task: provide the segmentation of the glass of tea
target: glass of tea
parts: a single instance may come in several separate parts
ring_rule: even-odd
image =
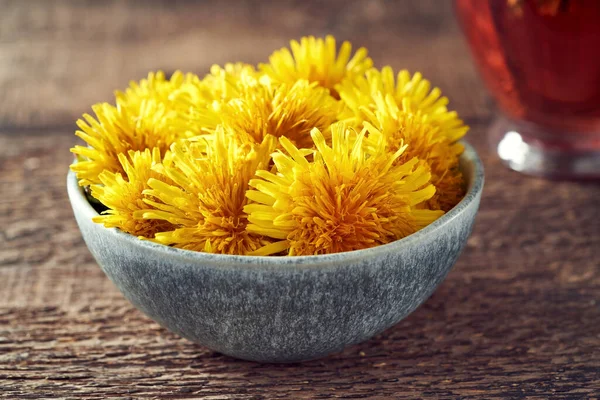
[[[600,179],[600,0],[455,0],[455,10],[483,79],[504,115],[498,118],[491,128],[490,137],[500,158],[512,169],[526,173],[556,178]]]

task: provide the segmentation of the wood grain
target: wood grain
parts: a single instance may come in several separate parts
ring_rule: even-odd
[[[294,398],[476,398],[589,399],[599,397],[600,381],[600,185],[535,180],[504,169],[487,148],[484,134],[494,111],[478,79],[451,16],[448,2],[422,1],[276,2],[151,2],[44,2],[0,1],[0,309],[0,398],[14,399],[67,398],[192,398],[233,399]],[[290,365],[264,365],[235,360],[212,352],[167,332],[132,307],[100,271],[80,237],[66,196],[65,179],[71,156],[67,150],[75,143],[73,120],[93,102],[110,99],[111,91],[155,68],[205,70],[211,63],[238,59],[256,63],[291,37],[329,32],[369,47],[376,63],[420,69],[451,96],[454,105],[473,127],[468,137],[485,161],[487,183],[475,231],[457,265],[436,293],[408,318],[376,338],[319,361]]]

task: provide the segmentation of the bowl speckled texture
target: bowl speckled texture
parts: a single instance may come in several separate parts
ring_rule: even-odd
[[[290,362],[319,358],[365,340],[399,322],[427,299],[446,276],[461,252],[471,232],[483,188],[483,167],[473,148],[465,143],[466,149],[461,159],[461,168],[468,182],[468,194],[456,207],[425,229],[396,242],[370,249],[329,255],[294,257],[258,257],[215,255],[176,249],[142,240],[115,229],[108,229],[91,221],[97,213],[89,204],[73,173],[67,176],[68,193],[77,222],[88,247],[102,269],[126,297],[139,309],[166,328],[188,339],[214,350],[237,358],[265,362]]]

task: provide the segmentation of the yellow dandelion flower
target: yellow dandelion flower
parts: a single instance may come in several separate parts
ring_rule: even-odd
[[[243,63],[227,63],[222,67],[218,65],[213,65],[210,70],[210,73],[206,75],[202,81],[204,92],[204,98],[214,101],[226,101],[238,95],[239,93],[240,82],[242,82],[247,78],[258,79],[258,74],[254,66]]]
[[[291,52],[289,48],[283,48],[274,52],[269,59],[269,64],[261,64],[260,69],[276,82],[287,83],[291,84],[300,79],[305,79],[311,82],[316,82],[321,86],[327,88],[335,98],[339,98],[335,86],[347,78],[352,79],[357,76],[364,74],[373,64],[372,60],[368,57],[366,48],[359,48],[352,57],[352,46],[348,41],[344,42],[336,55],[336,39],[332,36],[328,36],[324,39],[311,36],[301,38],[300,42],[293,40],[290,43]]]
[[[363,145],[365,129],[359,135],[353,134],[340,123],[332,125],[332,147],[328,146],[322,133],[317,128],[310,132],[316,147],[313,161],[308,161],[304,154],[285,137],[280,138],[280,142],[286,153],[279,152],[272,155],[277,170],[276,174],[262,169],[256,173],[259,178],[249,181],[254,190],[248,191],[247,196],[256,203],[247,205],[244,209],[249,215],[248,231],[280,240],[254,253],[268,255],[288,247],[290,255],[309,255],[341,252],[367,248],[391,242],[411,234],[438,218],[444,212],[418,209],[419,204],[431,198],[435,192],[435,188],[429,184],[430,175],[425,165],[419,165],[416,158],[398,166],[393,162],[403,154],[404,146],[391,156],[387,151],[385,144],[370,148]]]
[[[385,142],[390,152],[393,153],[407,145],[406,151],[395,161],[402,164],[415,157],[426,162],[430,169],[432,176],[431,182],[437,189],[435,195],[426,203],[426,207],[431,209],[447,211],[454,207],[463,197],[465,192],[464,181],[458,165],[460,154],[465,150],[463,146],[440,133],[440,127],[430,123],[430,114],[404,112],[398,106],[392,96],[388,94],[385,99],[380,95],[375,96],[375,111],[365,110],[366,125],[370,133],[366,141],[368,146],[378,146],[381,141]]]
[[[339,118],[359,126],[367,117],[364,111],[373,110],[375,106],[375,97],[379,95],[385,96],[390,95],[399,107],[408,112],[419,112],[428,115],[430,123],[440,128],[440,134],[444,135],[452,142],[456,141],[463,137],[469,129],[458,116],[456,112],[447,110],[448,101],[447,97],[441,95],[441,90],[436,87],[432,89],[429,81],[423,78],[419,72],[412,75],[406,70],[400,71],[395,79],[393,69],[387,66],[380,71],[374,68],[367,71],[365,75],[352,80],[346,80],[336,87],[345,106]]]
[[[193,95],[189,96],[187,99],[190,112],[188,116],[190,123],[196,125],[195,135],[199,135],[213,132],[222,122],[221,112],[222,106],[232,99],[242,95],[244,88],[248,86],[248,81],[254,82],[260,77],[252,65],[241,63],[227,63],[222,67],[218,65],[213,65],[209,73],[201,80],[193,81]]]
[[[311,129],[316,127],[322,130],[327,129],[336,119],[339,110],[337,102],[330,95],[327,90],[305,80],[301,80],[291,84],[274,85],[269,82],[263,83],[247,84],[239,98],[233,99],[221,108],[220,113],[223,124],[230,127],[235,131],[248,133],[255,142],[259,143],[268,135],[279,137],[284,136],[300,147],[309,147],[312,143],[310,136]]]
[[[175,109],[181,107],[177,100],[182,94],[192,92],[195,85],[199,82],[199,78],[195,74],[176,71],[171,77],[167,79],[163,71],[149,72],[148,78],[138,81],[131,81],[128,88],[124,91],[116,91],[114,96],[123,102],[140,105],[142,101],[152,99]]]
[[[224,125],[231,131],[243,136],[247,135],[248,139],[256,143],[261,143],[268,134],[277,137],[285,136],[300,147],[310,146],[312,142],[310,136],[310,130],[315,127],[325,130],[335,121],[339,112],[339,103],[329,95],[328,90],[305,80],[301,80],[291,84],[274,84],[268,79],[259,80],[252,78],[239,80],[237,97],[215,107],[198,111],[205,127]]]
[[[249,181],[254,175],[257,168],[267,166],[275,144],[275,138],[269,135],[261,144],[243,143],[239,142],[234,135],[219,127],[216,131],[212,140],[205,137],[198,138],[194,141],[188,140],[179,141],[172,146],[172,157],[169,163],[155,169],[174,182],[170,185],[159,179],[151,179],[147,182],[150,188],[143,193],[157,200],[145,200],[147,204],[156,208],[144,214],[144,218],[165,220],[177,226],[174,230],[157,233],[154,238],[157,242],[185,249],[215,253],[244,255],[268,244],[269,240],[246,230],[247,216],[243,210],[248,201],[245,195]]]
[[[127,89],[123,92],[117,91],[115,94],[117,101],[131,108],[138,108],[143,101],[152,100],[164,105],[167,111],[174,111],[171,115],[171,124],[184,135],[190,137],[203,133],[203,128],[210,127],[214,128],[219,121],[218,117],[208,121],[198,117],[199,113],[204,116],[213,114],[202,112],[207,108],[212,110],[216,103],[228,100],[238,95],[239,80],[243,80],[245,76],[254,77],[258,76],[254,67],[248,64],[240,63],[228,63],[223,66],[213,65],[209,73],[202,80],[195,74],[176,71],[168,80],[162,71],[150,72],[147,78],[138,82],[132,81]]]
[[[116,227],[127,233],[147,238],[152,238],[156,232],[174,229],[168,221],[160,220],[143,219],[143,214],[150,208],[143,200],[147,197],[142,193],[148,188],[147,183],[150,178],[164,180],[163,176],[152,170],[153,166],[161,163],[161,155],[158,147],[151,150],[146,148],[143,152],[130,150],[127,157],[124,153],[118,155],[118,160],[121,164],[123,173],[104,171],[98,177],[101,184],[91,186],[93,197],[97,199],[108,208],[102,215],[92,218],[94,222],[100,223],[109,228]]]
[[[140,109],[142,102],[150,100],[162,105],[169,114],[170,124],[184,135],[190,136],[197,135],[202,127],[194,117],[194,110],[198,107],[205,107],[212,102],[212,91],[193,73],[183,73],[177,70],[168,80],[163,71],[149,72],[147,78],[138,82],[132,81],[129,86],[124,92],[116,91],[115,95],[117,102],[131,109]]]
[[[76,145],[70,151],[79,156],[80,160],[70,168],[75,172],[82,186],[100,183],[99,174],[105,170],[112,172],[124,172],[122,164],[118,158],[120,154],[128,155],[130,150],[141,151],[157,147],[163,156],[170,145],[182,135],[181,127],[173,122],[176,118],[174,111],[166,109],[164,105],[152,99],[146,99],[137,104],[130,104],[117,101],[116,107],[107,103],[96,104],[92,108],[97,118],[85,113],[82,119],[78,120],[77,125],[81,129],[75,133],[89,145],[87,146]]]

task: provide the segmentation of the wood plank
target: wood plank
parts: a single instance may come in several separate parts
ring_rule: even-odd
[[[0,213],[3,222],[0,234],[0,305],[26,306],[67,305],[82,301],[92,303],[98,295],[104,293],[110,303],[116,293],[106,281],[87,251],[79,234],[66,195],[66,173],[72,157],[68,150],[77,140],[69,134],[51,132],[43,136],[17,136],[0,134],[0,169],[2,173],[0,180]]]

